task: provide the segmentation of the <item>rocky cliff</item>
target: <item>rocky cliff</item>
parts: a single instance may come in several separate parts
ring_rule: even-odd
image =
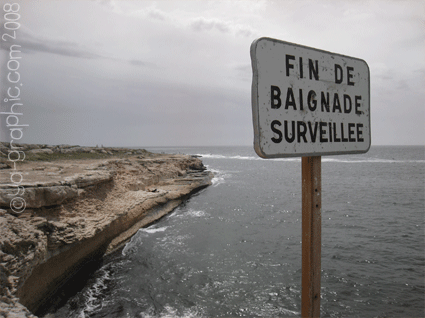
[[[61,146],[20,145],[28,159],[12,162],[17,156],[3,143],[1,157],[3,158],[0,173],[0,297],[0,317],[31,317],[63,284],[88,262],[114,250],[125,242],[140,228],[170,212],[192,193],[209,185],[212,177],[199,159],[185,155],[152,154],[142,150],[133,150],[118,148],[97,148]],[[18,194],[24,199],[26,206],[24,213],[12,213],[9,202]],[[20,179],[11,175],[18,170]],[[45,161],[49,157],[56,160]]]

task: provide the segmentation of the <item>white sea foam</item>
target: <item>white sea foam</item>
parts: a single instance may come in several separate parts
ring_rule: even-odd
[[[225,180],[223,176],[215,176],[211,181],[213,186],[216,186],[225,182]]]
[[[185,215],[191,217],[202,217],[207,216],[207,213],[205,211],[199,210],[190,210],[188,211],[183,215]]]
[[[385,159],[375,158],[355,159],[357,160],[349,159],[341,159],[325,157],[322,157],[322,162],[327,163],[349,163],[347,164],[354,163],[425,163],[425,160],[405,160]]]
[[[373,158],[355,159],[335,158],[323,156],[322,158],[322,162],[327,163],[327,162],[338,163],[425,163],[425,160],[401,160],[391,159]],[[203,158],[214,159],[222,159],[245,160],[264,160],[263,158],[251,156],[242,156],[238,155],[234,156],[228,156],[216,154],[197,154]],[[267,161],[285,161],[289,162],[294,161],[298,161],[302,160],[298,157],[292,157],[288,158],[267,159]]]
[[[146,232],[150,234],[158,232],[162,232],[165,231],[168,227],[169,226],[166,226],[157,228],[150,227],[141,229],[141,231]]]
[[[104,292],[107,288],[106,281],[111,279],[109,271],[103,268],[98,271],[102,273],[90,287],[85,293],[85,302],[83,310],[79,311],[78,317],[85,318],[85,313],[88,313],[89,315],[98,308],[100,307],[102,302],[100,297]]]
[[[185,310],[184,310],[183,314],[179,314],[177,309],[169,305],[165,305],[162,311],[159,316],[162,318],[173,318],[178,317],[185,318],[198,317],[202,316],[202,309],[198,306],[194,306]],[[146,312],[141,312],[140,315],[147,318],[156,317],[158,317],[158,315],[154,315],[150,314],[155,310],[151,308]]]
[[[213,179],[211,181],[213,186],[217,186],[226,182],[226,178],[230,177],[232,175],[228,173],[220,170],[214,169],[210,169],[208,165],[207,164],[207,169],[213,173],[214,175]]]
[[[213,186],[215,186],[219,184],[224,182],[223,172],[220,172],[222,171],[216,169],[212,169],[207,165],[206,164],[207,169],[212,172],[214,176],[212,180],[211,181]]]
[[[246,160],[261,160],[261,158],[260,157],[248,156],[242,156],[238,155],[234,156],[228,156],[216,154],[197,154],[203,158],[216,159],[227,159]]]
[[[216,159],[223,159],[242,160],[253,160],[251,161],[266,160],[258,156],[242,156],[240,155],[228,156],[216,154],[198,154],[197,155],[203,157],[201,158]],[[278,158],[274,159],[267,159],[269,162],[269,160],[274,161],[298,161],[301,159],[297,158]]]
[[[130,240],[130,241],[126,243],[122,251],[122,255],[125,256],[130,252],[134,250],[136,245],[142,244],[142,242],[141,238],[137,235],[133,235]]]
[[[172,217],[177,218],[185,218],[202,217],[208,216],[210,215],[206,212],[202,210],[197,210],[189,209],[188,211],[181,213],[177,213],[172,216]]]
[[[133,235],[128,243],[126,243],[122,251],[122,255],[124,256],[128,254],[130,252],[134,250],[140,245],[143,243],[143,236],[139,235],[135,234],[137,235]],[[169,226],[161,227],[157,228],[153,226],[154,227],[142,228],[137,231],[150,234],[158,232],[162,232],[166,230]]]

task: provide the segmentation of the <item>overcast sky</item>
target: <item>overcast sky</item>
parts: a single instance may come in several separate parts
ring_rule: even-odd
[[[1,57],[2,111],[9,111],[11,105],[4,100],[9,83],[6,77],[10,43],[21,45],[22,57],[19,61],[22,106],[16,109],[22,113],[19,124],[28,124],[20,141],[28,143],[67,144],[117,146],[146,146],[253,145],[251,98],[252,71],[249,46],[256,38],[265,36],[363,59],[368,63],[371,75],[371,111],[372,145],[424,144],[425,103],[425,4],[424,0],[398,1],[245,1],[136,1],[14,1],[9,2],[19,3],[19,27],[14,41],[1,41]],[[1,141],[10,141],[4,114],[1,119]],[[8,15],[8,20],[18,16]],[[11,32],[4,28],[1,33]],[[17,24],[7,24],[11,28]]]

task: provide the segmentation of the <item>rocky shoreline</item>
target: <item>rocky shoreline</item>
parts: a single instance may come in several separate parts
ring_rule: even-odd
[[[65,282],[88,263],[122,246],[138,229],[151,223],[170,212],[193,193],[211,184],[212,174],[206,170],[200,159],[186,155],[153,154],[143,150],[121,148],[33,145],[13,145],[20,148],[11,149],[9,143],[1,143],[0,158],[0,317],[32,317]],[[11,200],[18,195],[26,203],[23,213],[14,213],[11,208]]]

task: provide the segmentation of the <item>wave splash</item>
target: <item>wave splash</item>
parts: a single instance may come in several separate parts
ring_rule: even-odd
[[[326,157],[322,157],[322,162],[327,163],[329,162],[334,163],[380,163],[378,164],[385,163],[425,163],[425,160],[402,160],[392,159],[370,158],[366,158],[362,159],[356,158],[351,159],[341,158],[341,159]],[[297,162],[301,160],[301,159],[297,157],[269,159],[264,159],[259,157],[249,156],[242,156],[238,155],[234,156],[228,156],[216,154],[197,154],[197,156],[208,159],[219,159],[242,160],[257,160],[276,161]]]

